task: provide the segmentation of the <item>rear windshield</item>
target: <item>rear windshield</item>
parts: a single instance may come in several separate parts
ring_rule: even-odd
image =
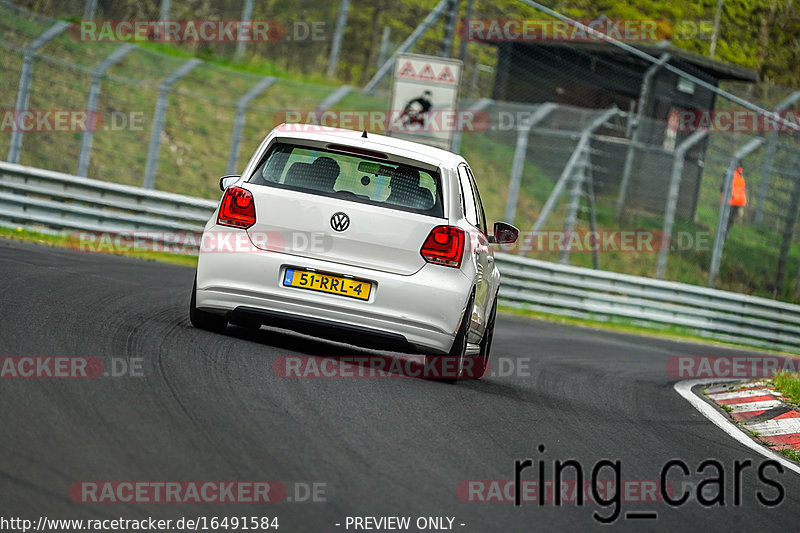
[[[372,159],[365,156],[296,145],[277,143],[271,149],[267,156],[249,179],[250,183],[290,189],[320,195],[443,218],[441,183],[439,173],[385,160]]]

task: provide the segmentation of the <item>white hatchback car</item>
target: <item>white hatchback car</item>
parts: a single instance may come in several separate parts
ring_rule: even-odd
[[[488,234],[477,185],[467,162],[458,154],[395,138],[335,128],[290,124],[276,127],[262,142],[240,176],[225,176],[219,181],[223,199],[205,227],[190,307],[190,320],[195,327],[223,332],[228,323],[244,326],[272,325],[359,345],[442,357],[442,378],[452,381],[468,376],[479,378],[486,373],[494,325],[500,276],[489,243],[513,243],[519,235],[515,227],[499,221]]]

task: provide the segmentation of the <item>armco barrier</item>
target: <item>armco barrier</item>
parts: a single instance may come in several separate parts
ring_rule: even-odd
[[[503,276],[500,297],[504,305],[550,314],[605,320],[616,318],[651,327],[679,326],[710,338],[796,352],[800,351],[800,306],[773,300],[685,284],[558,264],[499,253],[495,259]],[[0,162],[0,225],[37,225],[57,230],[114,231],[147,230],[200,231],[217,205],[215,201],[103,182],[35,168]]]
[[[648,326],[679,326],[716,340],[732,341],[769,348],[797,352],[800,348],[800,306],[773,300],[686,284],[557,264],[505,254],[496,254],[496,261],[503,277],[500,293],[501,304],[544,313],[574,317],[607,320],[613,317],[626,319],[633,323]]]
[[[217,204],[215,201],[78,177],[56,172],[4,162],[0,162],[0,225],[36,225],[57,230],[109,231],[201,231]]]

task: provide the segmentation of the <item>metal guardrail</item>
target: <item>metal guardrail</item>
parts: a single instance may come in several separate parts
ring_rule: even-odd
[[[649,327],[680,327],[689,329],[709,338],[795,352],[800,351],[800,306],[778,301],[680,283],[564,265],[498,253],[495,259],[503,276],[500,294],[501,304],[543,313],[600,320],[621,319]],[[216,201],[110,183],[0,161],[0,225],[37,225],[57,230],[80,231],[127,232],[134,230],[200,232],[217,205]]]
[[[650,327],[663,327],[675,326],[692,330],[702,336],[724,341],[730,341],[768,348],[796,352],[800,351],[800,306],[763,298],[679,283],[558,264],[499,253],[495,259],[503,277],[500,292],[501,303],[513,307],[551,314],[605,321],[612,318],[628,320],[634,324]]]
[[[204,225],[217,205],[216,201],[94,180],[16,164],[0,162],[0,225],[36,225],[57,230],[118,232],[145,231],[202,232]]]

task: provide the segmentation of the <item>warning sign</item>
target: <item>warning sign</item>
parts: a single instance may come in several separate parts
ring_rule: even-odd
[[[453,134],[456,129],[450,122],[436,117],[457,116],[458,91],[462,66],[461,61],[447,58],[410,54],[398,54],[395,63],[392,98],[390,112],[393,118],[386,134],[446,149],[450,149]]]

